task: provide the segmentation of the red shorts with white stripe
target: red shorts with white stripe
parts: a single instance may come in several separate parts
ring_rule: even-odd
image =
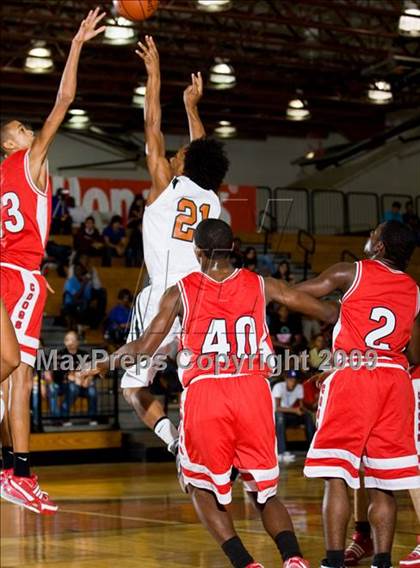
[[[417,450],[417,454],[420,462],[420,376],[418,379],[417,376],[412,378],[412,383],[414,391],[415,402],[414,413],[414,434],[415,442]]]
[[[45,278],[37,271],[31,271],[12,265],[1,263],[0,268],[0,293],[15,330],[21,353],[21,361],[33,367],[35,363],[41,329],[43,313],[47,294]]]
[[[361,463],[363,463],[365,474],[364,484],[368,488],[377,488],[387,490],[411,489],[420,487],[420,477],[414,437],[414,400],[412,383],[408,374],[402,367],[397,366],[393,368],[377,367],[371,370],[364,368],[357,370],[346,368],[332,373],[323,383],[320,396],[317,430],[306,458],[304,473],[307,477],[340,478],[345,480],[349,486],[356,489],[360,487],[359,474]]]
[[[240,471],[245,490],[257,493],[258,502],[263,503],[270,497],[276,495],[279,471],[277,456],[273,405],[269,383],[265,378],[258,376],[243,376],[226,378],[207,378],[194,382],[184,390],[182,398],[180,433],[180,457],[183,480],[185,484],[212,491],[221,505],[231,503],[231,471],[233,465]]]

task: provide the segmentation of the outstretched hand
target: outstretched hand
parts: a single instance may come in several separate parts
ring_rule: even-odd
[[[94,10],[90,10],[86,18],[82,21],[79,29],[77,33],[74,38],[75,41],[82,43],[86,42],[95,37],[101,33],[106,29],[106,26],[96,27],[101,20],[105,17],[106,13],[104,12],[100,14],[99,13],[100,8],[98,7]]]
[[[138,44],[139,49],[134,52],[144,61],[146,68],[148,74],[150,75],[155,73],[158,74],[160,70],[159,55],[157,48],[152,36],[145,36],[145,44],[139,41]]]
[[[192,73],[191,76],[191,83],[184,91],[184,95],[183,95],[185,107],[189,108],[197,106],[202,97],[203,93],[203,80],[200,71],[196,74]]]

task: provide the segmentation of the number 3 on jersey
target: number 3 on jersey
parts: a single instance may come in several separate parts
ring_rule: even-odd
[[[178,214],[175,219],[172,235],[172,238],[188,242],[192,242],[194,233],[194,227],[198,219],[198,215],[197,206],[194,201],[187,198],[182,198],[178,203],[177,209]],[[208,218],[210,210],[210,204],[203,204],[198,208],[201,216],[200,221]]]
[[[9,192],[4,194],[1,198],[1,208],[5,210],[8,219],[3,221],[3,214],[2,217],[2,222],[0,228],[0,237],[4,236],[3,235],[3,229],[8,231],[12,233],[17,233],[23,230],[24,226],[24,218],[20,210],[20,202],[18,197],[14,192]]]

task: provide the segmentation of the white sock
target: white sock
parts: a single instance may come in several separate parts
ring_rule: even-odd
[[[168,417],[165,416],[158,420],[158,421],[155,425],[154,430],[155,434],[169,447],[174,441],[178,439],[179,436],[178,431],[174,424],[170,421]]]

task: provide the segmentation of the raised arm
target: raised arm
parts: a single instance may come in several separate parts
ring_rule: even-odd
[[[199,115],[198,104],[202,97],[203,91],[203,81],[200,71],[196,74],[191,74],[191,84],[185,89],[183,97],[188,120],[190,137],[191,141],[204,137],[206,134],[204,126]]]
[[[173,285],[165,293],[160,301],[159,312],[152,320],[142,336],[138,339],[126,344],[109,356],[107,360],[102,362],[97,362],[96,367],[82,370],[82,377],[90,376],[95,374],[104,373],[111,368],[122,368],[120,367],[128,362],[124,360],[125,356],[135,359],[137,356],[142,355],[152,357],[162,342],[168,334],[176,317],[182,316],[182,303],[178,287]]]
[[[62,123],[69,108],[75,97],[77,84],[77,73],[80,55],[83,44],[96,36],[105,30],[105,25],[99,28],[95,28],[105,15],[105,13],[99,14],[99,7],[94,10],[91,10],[85,20],[83,20],[77,33],[72,41],[69,55],[65,66],[54,106],[50,114],[46,120],[40,132],[36,137],[32,145],[29,158],[31,177],[39,187],[45,186],[45,164],[48,150],[59,128]]]
[[[172,176],[169,163],[165,156],[165,148],[164,139],[161,129],[161,113],[160,92],[161,84],[159,54],[153,39],[151,36],[145,36],[145,45],[141,42],[137,43],[139,48],[136,52],[139,57],[144,61],[147,73],[147,80],[144,111],[144,120],[147,163],[152,182],[152,187],[148,199],[148,204],[152,204],[162,192],[169,184]]]
[[[314,318],[327,323],[335,323],[338,317],[339,312],[338,303],[329,301],[321,301],[302,291],[288,286],[286,282],[269,277],[265,279],[265,290],[267,303],[273,301],[287,306],[290,310],[295,311]]]
[[[354,279],[356,271],[356,265],[353,263],[340,262],[330,267],[314,278],[298,283],[293,287],[316,298],[321,298],[337,290],[344,292],[347,291]]]

